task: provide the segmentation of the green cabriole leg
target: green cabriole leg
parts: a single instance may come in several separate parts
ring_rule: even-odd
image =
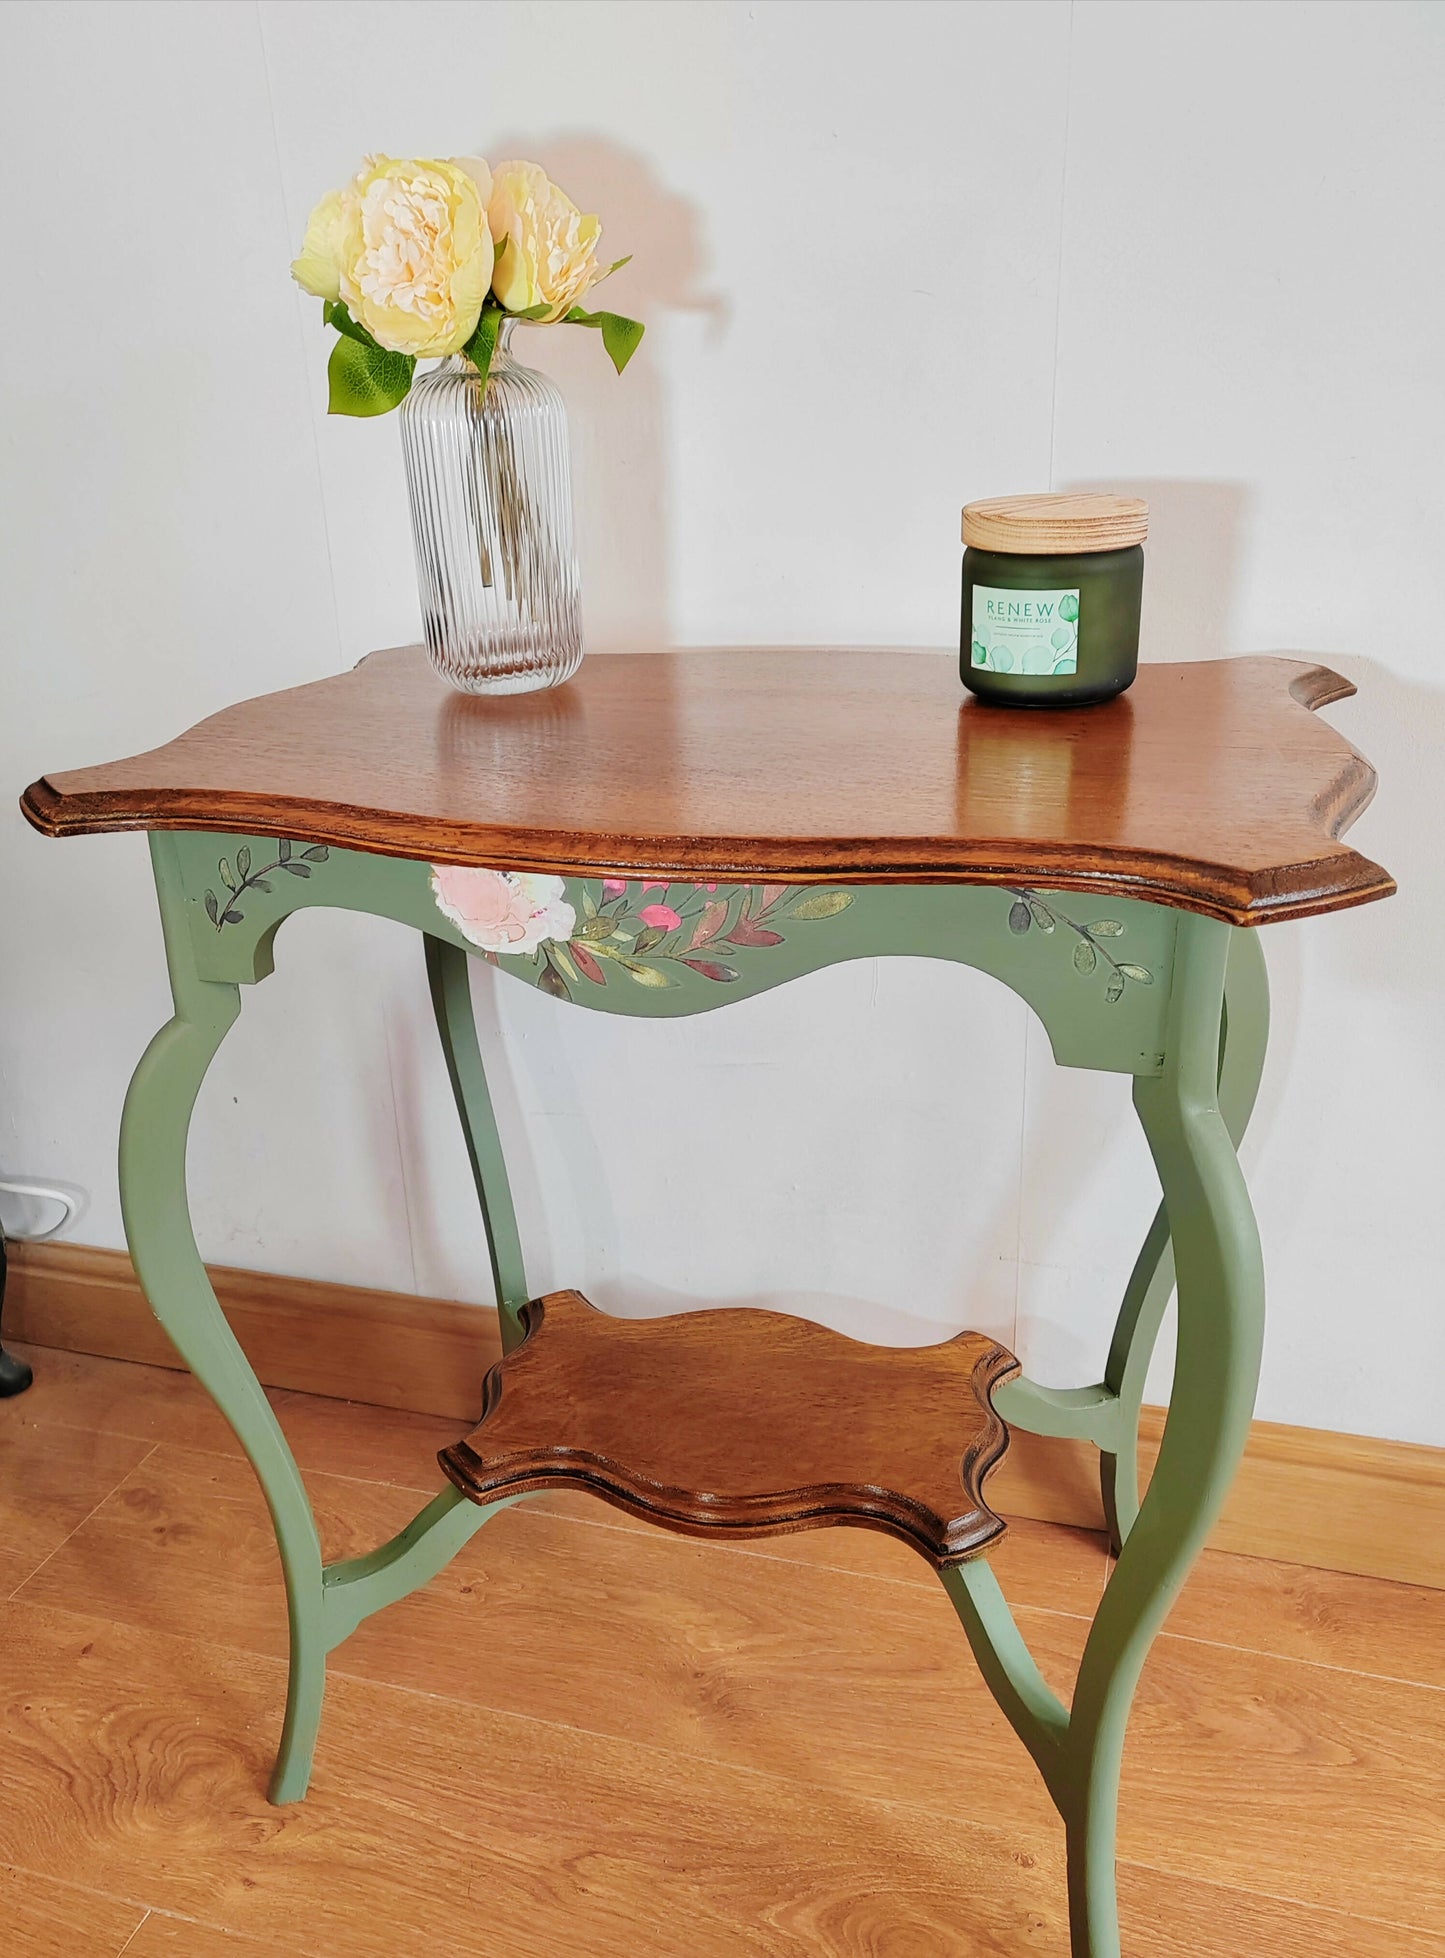
[[[324,1694],[326,1645],[322,1616],[323,1579],[319,1537],[300,1473],[264,1392],[220,1309],[191,1231],[186,1182],[186,1145],[192,1111],[209,1064],[240,1012],[239,986],[196,977],[172,838],[154,833],[151,842],[175,1015],[154,1037],[130,1082],[121,1123],[119,1170],[122,1210],[131,1257],[153,1311],[188,1365],[225,1415],[252,1462],[270,1510],[286,1583],[290,1628],[290,1674],[282,1739],[270,1792],[276,1803],[296,1799],[305,1793]]]
[[[1134,1101],[1159,1173],[1178,1268],[1179,1336],[1173,1396],[1156,1469],[1092,1625],[1068,1714],[1041,1678],[987,1564],[980,1558],[942,1576],[993,1693],[1038,1765],[1067,1829],[1072,1958],[1120,1958],[1115,1866],[1118,1793],[1127,1716],[1148,1649],[1222,1505],[1247,1436],[1258,1378],[1263,1329],[1263,1270],[1257,1230],[1230,1132],[1220,1111],[1219,1027],[1231,928],[1194,916],[1183,925],[1171,999],[1165,1068],[1160,1076],[1135,1078]],[[1100,1413],[1080,1396],[1060,1416],[1061,1421],[1094,1422]]]
[[[452,1090],[464,1134],[486,1233],[504,1349],[510,1352],[524,1337],[519,1311],[529,1298],[520,1240],[506,1167],[477,1037],[469,980],[469,954],[429,933],[425,937],[426,966],[435,1016]]]
[[[1101,1436],[1101,1487],[1111,1546],[1117,1555],[1139,1512],[1138,1434],[1147,1374],[1163,1318],[1175,1286],[1175,1259],[1165,1205],[1161,1204],[1131,1274],[1111,1343],[1101,1397],[1098,1389],[1079,1390],[1080,1396],[1103,1398],[1107,1407],[1107,1425]],[[1230,933],[1220,1037],[1218,1084],[1219,1109],[1235,1149],[1240,1145],[1255,1104],[1265,1057],[1269,1023],[1268,977],[1258,932],[1239,928]]]
[[[427,1582],[489,1518],[516,1498],[479,1508],[448,1485],[391,1541],[365,1555],[324,1568],[313,1514],[296,1462],[257,1377],[220,1310],[191,1229],[186,1184],[186,1146],[191,1115],[208,1066],[241,1011],[238,984],[198,977],[174,837],[153,833],[151,847],[175,1012],[148,1047],[130,1084],[121,1125],[120,1178],[122,1209],[133,1262],[152,1309],[188,1365],[232,1426],[257,1474],[272,1518],[289,1602],[290,1664],[286,1713],[269,1797],[277,1804],[301,1799],[308,1785],[324,1697],[326,1657],[364,1618]],[[449,1061],[465,1082],[475,1159],[489,1150],[476,1083],[453,1012]],[[488,1230],[505,1245],[511,1211],[503,1177],[499,1199],[494,1178],[488,1181]],[[520,1259],[494,1249],[494,1262],[510,1284],[520,1277]]]

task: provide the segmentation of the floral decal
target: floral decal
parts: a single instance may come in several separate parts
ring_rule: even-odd
[[[559,999],[573,999],[578,988],[616,983],[661,989],[678,985],[687,971],[716,985],[736,982],[742,975],[737,956],[766,951],[785,942],[785,927],[836,917],[853,903],[852,892],[785,885],[726,886],[612,879],[576,884],[582,916],[566,898],[563,879],[436,865],[431,880],[438,904],[455,926],[490,959],[531,954],[539,989]]]
[[[575,910],[566,899],[564,880],[559,877],[506,872],[483,868],[439,865],[432,868],[431,885],[439,907],[466,939],[488,953],[534,954],[544,942],[570,939],[576,924]]]
[[[239,908],[240,900],[250,891],[271,892],[271,876],[286,874],[304,880],[312,875],[312,866],[325,863],[329,856],[329,847],[320,843],[297,851],[297,847],[290,839],[280,839],[275,860],[253,869],[253,854],[250,845],[242,845],[235,853],[234,870],[229,859],[223,856],[218,863],[218,876],[222,889],[221,895],[208,887],[202,900],[208,917],[217,931],[244,922],[244,912]]]
[[[1083,977],[1094,975],[1102,966],[1108,974],[1104,997],[1110,1004],[1121,1000],[1127,984],[1152,985],[1153,973],[1142,965],[1116,959],[1106,941],[1117,941],[1125,935],[1124,923],[1110,918],[1082,925],[1044,901],[1036,890],[1008,888],[1013,901],[1008,918],[1010,931],[1022,935],[1034,927],[1049,935],[1060,927],[1076,936],[1072,957],[1075,970]]]

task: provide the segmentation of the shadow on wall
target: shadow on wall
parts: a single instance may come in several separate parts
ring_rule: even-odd
[[[1102,492],[1143,498],[1150,508],[1141,634],[1141,657],[1146,660],[1180,662],[1222,658],[1234,652],[1234,597],[1241,541],[1247,519],[1249,492],[1243,484],[1175,479],[1112,479],[1068,482],[1059,486],[1061,492]]]
[[[601,137],[576,133],[547,140],[511,133],[489,147],[494,162],[519,156],[538,162],[583,210],[599,212],[603,220],[602,262],[630,253],[633,260],[585,302],[642,319],[649,332],[623,376],[616,376],[596,334],[580,329],[516,334],[515,349],[522,361],[543,367],[563,390],[569,414],[587,652],[667,646],[671,636],[666,407],[658,355],[667,312],[706,314],[719,327],[725,318],[725,301],[701,287],[705,251],[696,207],[662,185],[648,160]]]

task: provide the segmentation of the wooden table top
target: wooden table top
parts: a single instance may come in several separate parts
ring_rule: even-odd
[[[1375,771],[1313,710],[1354,693],[1352,684],[1321,666],[1271,656],[1142,667],[1133,689],[1109,704],[1061,711],[997,707],[963,693],[954,653],[805,649],[696,650],[593,656],[563,688],[502,698],[460,696],[435,676],[419,646],[374,653],[350,673],[229,707],[157,750],[108,765],[40,778],[21,799],[27,819],[49,836],[131,829],[200,829],[299,838],[388,855],[562,874],[666,877],[672,880],[1021,883],[1130,895],[1247,924],[1334,910],[1391,894],[1388,873],[1337,839],[1374,793]]]

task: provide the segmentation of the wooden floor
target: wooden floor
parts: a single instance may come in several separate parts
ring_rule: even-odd
[[[598,1504],[562,1498],[502,1514],[432,1586],[367,1624],[335,1655],[312,1797],[281,1811],[263,1799],[285,1691],[283,1596],[263,1504],[227,1428],[183,1374],[36,1351],[37,1386],[0,1408],[0,1950],[30,1958],[408,1958],[793,1958],[1039,1958],[1068,1951],[1060,1831],[1031,1766],[979,1682],[951,1607],[922,1562],[889,1540],[848,1529],[729,1549],[648,1531]],[[1127,1958],[1434,1958],[1445,1952],[1445,1594],[1222,1556],[1208,1556],[1155,1648],[1140,1693],[1126,1765],[1121,1880]],[[352,1554],[397,1528],[440,1483],[433,1453],[459,1425],[285,1393],[274,1398],[312,1489],[328,1555]],[[1079,1533],[1026,1522],[994,1562],[1046,1673],[1065,1689],[1107,1569],[1100,1543]]]

